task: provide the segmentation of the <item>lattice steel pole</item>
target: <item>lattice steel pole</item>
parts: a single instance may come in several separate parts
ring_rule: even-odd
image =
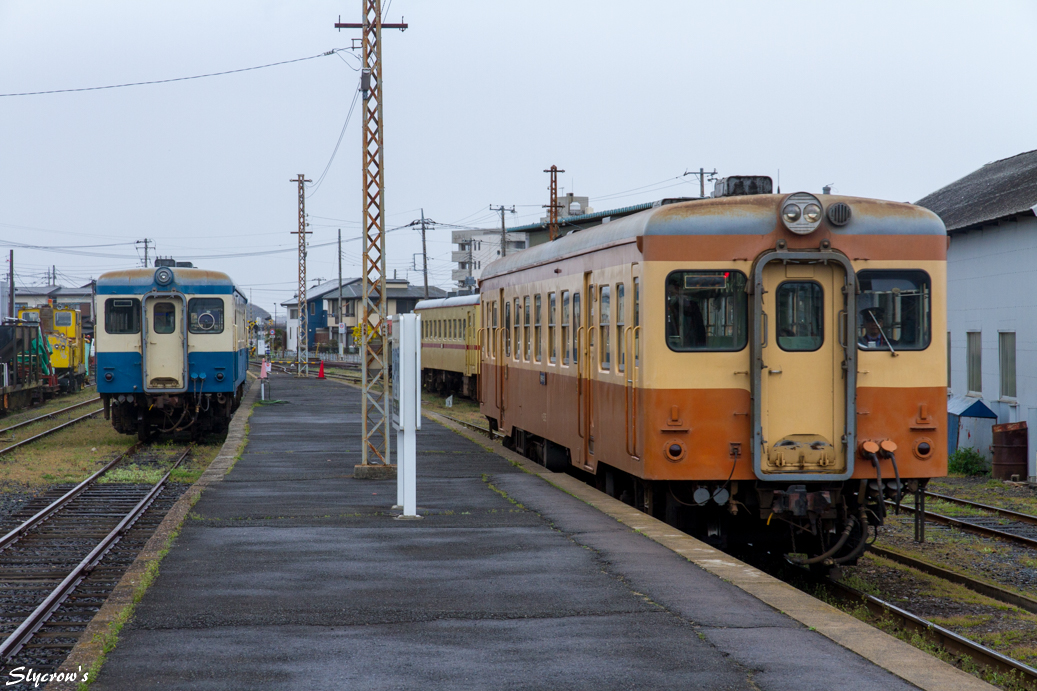
[[[305,189],[304,184],[312,181],[305,178],[303,174],[298,174],[297,178],[289,181],[298,183],[298,201],[299,229],[291,234],[298,234],[298,297],[297,301],[298,313],[297,354],[297,377],[308,377],[308,334],[306,292],[306,235],[310,233],[306,228],[305,201]]]
[[[550,205],[543,205],[549,209],[549,241],[554,241],[558,233],[558,211],[559,207],[558,200],[557,174],[566,172],[559,169],[553,164],[550,169],[543,170],[546,173],[550,173]]]
[[[363,199],[363,254],[361,311],[362,387],[362,465],[389,464],[390,418],[388,408],[390,396],[387,366],[386,312],[387,308],[384,212],[383,107],[381,49],[381,31],[383,27],[405,30],[408,24],[383,24],[381,18],[381,0],[362,0],[363,22],[359,24],[337,22],[335,28],[362,28],[362,65],[361,86],[363,101],[362,151]]]

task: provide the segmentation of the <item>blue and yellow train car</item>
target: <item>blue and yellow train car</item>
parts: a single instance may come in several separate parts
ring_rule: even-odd
[[[95,330],[97,386],[105,407],[105,414],[117,431],[145,439],[155,433],[189,431],[194,435],[225,430],[243,394],[248,362],[245,297],[225,273],[192,268],[163,266],[104,273],[97,281],[95,310],[100,322]]]

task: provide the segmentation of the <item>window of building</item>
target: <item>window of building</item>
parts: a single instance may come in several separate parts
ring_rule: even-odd
[[[981,332],[967,332],[967,384],[969,393],[982,394],[982,389],[981,344]]]
[[[625,357],[626,353],[625,348],[625,287],[623,283],[616,284],[616,303],[617,363],[618,371],[625,372]]]
[[[578,365],[579,361],[580,339],[580,328],[582,323],[581,316],[581,301],[579,292],[574,292],[572,300],[572,317],[573,339],[572,360],[574,364]]]
[[[550,364],[557,364],[556,323],[556,292],[550,292],[548,296],[548,340],[549,344],[548,348]]]
[[[296,308],[290,308],[289,313],[289,318],[292,319],[298,319],[299,314],[298,313],[298,309]]]
[[[889,349],[889,344],[896,350],[923,350],[929,346],[931,335],[931,282],[928,274],[919,270],[866,270],[858,273],[860,293],[857,299],[858,321],[858,342],[861,349]]]
[[[1000,389],[1001,398],[1016,398],[1016,332],[999,332]]]
[[[316,303],[310,303],[309,306],[309,314],[311,315],[315,315],[316,313]]]
[[[745,274],[735,271],[674,271],[666,278],[665,329],[668,348],[680,352],[707,351],[741,351],[747,343],[748,305]]]
[[[105,301],[105,331],[110,334],[135,334],[140,333],[140,325],[141,309],[140,300],[136,298],[110,298]]]
[[[570,291],[563,291],[561,301],[561,334],[562,364],[568,366],[570,359],[570,352],[571,348],[570,337]]]
[[[192,298],[188,303],[188,324],[190,333],[200,333],[215,334],[222,333],[224,329],[224,304],[221,298]]]
[[[824,342],[824,297],[821,285],[812,281],[787,281],[779,285],[776,294],[776,338],[779,348],[786,351],[817,351]]]
[[[611,302],[611,293],[610,286],[600,286],[599,291],[600,298],[599,303],[600,354],[599,359],[601,369],[608,370],[611,368],[611,357],[610,340],[611,326],[610,322]]]
[[[534,339],[533,354],[535,362],[542,362],[541,319],[542,297],[539,293],[534,296]]]

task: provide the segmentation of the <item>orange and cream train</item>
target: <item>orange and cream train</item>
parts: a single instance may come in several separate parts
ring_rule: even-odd
[[[715,194],[715,198],[665,204],[507,256],[486,267],[480,283],[478,399],[491,427],[505,433],[507,445],[552,469],[581,475],[611,495],[702,537],[721,543],[732,537],[788,554],[793,562],[821,567],[854,562],[864,549],[869,527],[882,524],[886,502],[923,488],[930,477],[946,475],[945,228],[929,210],[907,204],[836,195]],[[720,190],[753,189],[744,179],[727,178]],[[769,178],[750,178],[762,185],[770,192]]]
[[[422,332],[422,387],[429,391],[445,395],[458,394],[475,399],[477,390],[480,365],[478,335],[480,300],[478,294],[425,300],[417,302],[414,311],[421,316]]]

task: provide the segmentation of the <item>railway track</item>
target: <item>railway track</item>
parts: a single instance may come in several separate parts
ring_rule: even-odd
[[[927,497],[978,510],[989,512],[994,515],[989,517],[975,516],[949,516],[932,511],[923,507],[925,519],[944,525],[952,526],[961,530],[986,537],[1005,540],[1037,550],[1037,516],[1022,513],[934,493],[926,492]],[[900,508],[914,514],[918,509],[910,504],[902,504]]]
[[[0,670],[23,666],[41,672],[56,671],[80,635],[180,494],[165,490],[170,473],[191,453],[189,446],[154,486],[97,482],[109,471],[141,448],[139,442],[75,487],[55,487],[23,508],[13,519],[21,521],[0,538]]]
[[[1012,675],[1032,688],[1037,688],[1037,669],[995,651],[879,598],[859,591],[835,579],[828,579],[825,584],[847,600],[860,600],[874,613],[880,616],[893,617],[901,627],[919,634],[938,644],[943,648],[958,655],[966,655],[979,665],[1001,673]]]
[[[104,411],[102,407],[25,439],[9,445],[0,449],[0,455],[4,455],[16,449],[29,444],[60,430],[69,427],[92,417]],[[99,397],[81,403],[66,407],[48,414],[42,415],[6,428],[0,429],[0,434],[10,432],[54,417],[99,401]]]

